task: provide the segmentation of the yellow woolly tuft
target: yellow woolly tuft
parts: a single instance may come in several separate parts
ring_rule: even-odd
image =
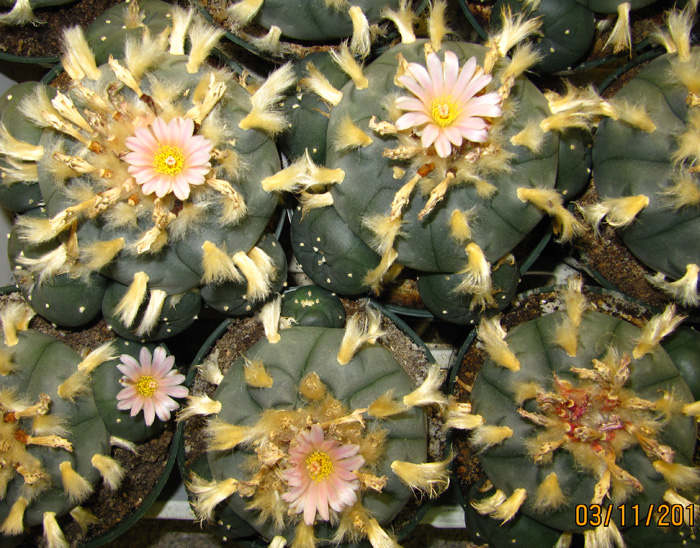
[[[69,548],[69,545],[56,519],[56,514],[53,512],[45,512],[43,515],[43,520],[44,538],[49,548]]]
[[[340,151],[349,150],[372,145],[372,138],[353,122],[348,114],[341,119],[337,131],[333,144],[334,149]]]
[[[296,78],[291,64],[287,63],[271,74],[265,82],[251,97],[251,103],[252,107],[250,113],[239,122],[239,128],[244,129],[259,129],[271,135],[275,135],[283,131],[286,127],[287,123],[285,115],[279,110],[278,106],[281,102],[287,89],[295,83]]]
[[[348,47],[347,43],[343,42],[338,50],[332,49],[330,53],[334,61],[353,81],[357,89],[361,90],[365,89],[369,86],[369,82],[363,72],[363,68],[354,58]]]
[[[244,356],[243,357],[245,363],[244,368],[244,377],[247,384],[255,388],[269,388],[273,386],[273,379],[267,371],[262,361],[258,359],[251,360]]]
[[[219,482],[205,480],[193,473],[192,472],[190,481],[186,484],[188,488],[195,496],[195,501],[193,504],[193,509],[199,522],[212,519],[214,510],[218,504],[234,494],[238,489],[238,481],[232,478],[229,478]]]
[[[473,211],[461,211],[455,208],[450,217],[450,235],[459,243],[463,243],[472,237],[472,232],[469,222],[474,218],[475,214]]]
[[[370,404],[368,410],[368,414],[376,418],[384,418],[396,415],[406,411],[407,409],[406,405],[398,401],[393,398],[393,388],[379,397]]]
[[[299,386],[299,390],[302,396],[308,400],[313,402],[315,401],[319,401],[325,398],[327,393],[327,389],[316,372],[311,372],[302,379]]]
[[[700,483],[700,469],[691,466],[687,466],[679,463],[669,463],[659,460],[653,462],[653,466],[655,470],[663,475],[666,481],[672,489],[680,491],[691,490],[697,488]]]
[[[391,462],[391,469],[399,478],[404,483],[412,489],[427,494],[430,498],[434,498],[446,490],[450,482],[450,472],[449,467],[452,457],[441,462],[425,463],[418,464],[409,462],[395,461]]]
[[[537,511],[543,513],[556,510],[567,504],[568,500],[561,488],[556,473],[552,472],[542,481],[538,487],[536,497],[534,502],[534,506]]]
[[[92,513],[81,506],[77,506],[70,511],[71,516],[81,529],[84,533],[92,525],[99,523],[99,519]]]
[[[500,318],[497,316],[490,318],[482,318],[477,330],[477,335],[484,344],[486,351],[491,359],[497,364],[512,371],[516,371],[520,370],[520,362],[513,352],[509,348],[505,339],[506,333],[500,324]]]
[[[141,305],[144,301],[147,295],[149,276],[144,272],[136,272],[129,288],[116,307],[114,312],[118,315],[121,322],[127,327],[132,327],[139,309]]]
[[[506,426],[482,425],[472,431],[471,443],[476,450],[480,452],[500,443],[513,436],[513,430]]]
[[[430,4],[430,12],[428,22],[428,31],[432,48],[435,52],[440,51],[444,37],[451,32],[446,23],[446,13],[447,5],[444,0],[437,0]]]
[[[92,466],[98,470],[105,484],[109,489],[114,490],[118,489],[126,472],[124,468],[114,459],[106,455],[96,454],[92,457],[91,462]]]
[[[0,527],[0,531],[5,535],[13,536],[21,534],[24,530],[24,514],[29,502],[25,497],[19,496],[12,506],[7,516]]]
[[[218,419],[212,419],[205,430],[208,437],[208,450],[215,451],[228,451],[247,441],[251,438],[253,432],[251,428],[227,423]]]
[[[545,134],[540,127],[539,123],[530,120],[524,129],[510,139],[511,144],[528,148],[531,152],[536,153],[540,151],[544,142]]]
[[[447,397],[439,390],[442,384],[445,376],[440,368],[438,364],[431,364],[428,370],[427,377],[420,387],[403,397],[403,402],[407,407],[434,405],[432,404],[443,405],[447,405]]]
[[[674,331],[679,324],[685,319],[686,316],[676,315],[676,310],[674,305],[668,305],[665,309],[663,313],[656,315],[644,324],[641,334],[633,350],[633,358],[638,359],[651,352],[658,347],[662,339]]]
[[[70,461],[64,461],[59,466],[61,474],[63,489],[68,496],[71,503],[77,503],[86,499],[92,493],[93,488],[89,482],[74,470]]]

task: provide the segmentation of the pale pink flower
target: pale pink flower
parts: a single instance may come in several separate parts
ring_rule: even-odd
[[[191,185],[200,185],[204,183],[205,177],[211,168],[210,160],[213,144],[201,135],[194,135],[194,121],[188,118],[174,118],[167,123],[158,116],[149,127],[134,127],[134,135],[126,139],[126,146],[132,151],[125,155],[124,159],[128,165],[128,172],[141,187],[144,194],[154,194],[161,198],[172,192],[180,201],[189,198]]]
[[[470,58],[460,70],[457,54],[446,50],[443,64],[435,52],[427,55],[427,68],[417,63],[409,63],[405,74],[397,78],[415,97],[402,96],[396,99],[396,105],[400,110],[410,111],[400,116],[395,125],[398,130],[412,129],[421,138],[422,146],[426,149],[434,144],[437,154],[446,159],[452,152],[452,146],[458,147],[462,145],[463,139],[474,142],[482,143],[488,140],[489,123],[484,118],[496,117],[502,115],[500,95],[494,92],[476,95],[491,82],[492,77],[477,71],[477,63],[475,57]]]
[[[364,458],[358,454],[359,446],[355,444],[342,444],[334,439],[325,439],[323,429],[318,425],[313,425],[310,431],[298,434],[294,440],[295,444],[289,451],[291,467],[282,472],[282,477],[289,485],[289,490],[281,496],[289,504],[291,512],[304,514],[304,520],[307,525],[313,525],[317,512],[322,520],[330,521],[330,508],[339,513],[343,508],[353,505],[357,500],[356,492],[359,488],[358,477],[352,472],[364,465]]]
[[[126,354],[121,355],[120,359],[122,363],[117,365],[118,369],[125,375],[121,380],[121,384],[125,387],[116,396],[119,401],[117,407],[121,410],[129,410],[132,417],[136,415],[143,409],[146,426],[152,425],[156,414],[161,421],[167,421],[170,417],[172,411],[179,409],[179,404],[171,398],[182,398],[188,395],[188,389],[181,385],[186,377],[173,368],[175,360],[174,356],[167,356],[164,347],[158,347],[154,350],[153,357],[147,347],[142,347],[138,360]]]

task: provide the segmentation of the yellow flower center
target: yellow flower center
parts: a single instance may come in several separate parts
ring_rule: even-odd
[[[175,175],[181,172],[184,167],[184,156],[180,148],[167,145],[161,145],[154,158],[153,166],[156,172],[163,174]]]
[[[317,483],[329,477],[332,473],[334,468],[330,457],[326,453],[316,450],[309,455],[305,460],[307,470],[312,480],[313,480]]]
[[[444,96],[433,99],[431,105],[431,115],[434,121],[441,127],[446,127],[452,124],[462,110],[457,103],[453,100],[451,96]]]
[[[142,376],[139,380],[136,386],[137,392],[143,396],[147,397],[151,397],[156,392],[158,385],[157,381],[151,376]]]

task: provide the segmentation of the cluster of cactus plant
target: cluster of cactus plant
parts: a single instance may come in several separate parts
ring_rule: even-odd
[[[497,318],[482,320],[477,333],[487,355],[470,393],[471,416],[461,426],[471,429],[470,440],[493,487],[470,502],[479,513],[490,516],[493,526],[513,520],[511,535],[517,530],[556,530],[561,536],[558,546],[571,541],[572,534],[582,533],[587,547],[640,542],[640,533],[667,544],[693,538],[693,527],[700,511],[697,501],[700,470],[692,465],[696,439],[696,418],[699,407],[672,358],[659,343],[684,319],[671,307],[638,326],[610,313],[593,308],[582,291],[581,279],[573,279],[549,306],[550,312],[515,326],[506,333]],[[677,513],[675,528],[667,529],[655,510],[664,505]],[[525,525],[516,523],[520,513]],[[602,520],[593,519],[601,511]]]
[[[196,415],[209,416],[205,430],[208,441],[207,459],[213,480],[205,479],[192,473],[187,485],[194,497],[193,508],[200,520],[211,519],[217,506],[223,502],[270,541],[312,547],[328,538],[341,543],[367,538],[374,547],[396,545],[384,529],[412,497],[412,488],[434,496],[448,486],[448,461],[427,463],[428,431],[422,406],[447,404],[446,398],[439,390],[442,378],[438,365],[431,365],[423,383],[419,388],[388,349],[378,342],[384,334],[381,314],[369,307],[364,314],[352,315],[345,328],[298,325],[278,330],[279,310],[267,317],[267,337],[250,347],[223,375],[213,354],[199,371],[203,379],[216,387],[212,396],[193,394],[180,416],[184,420]],[[293,299],[308,297],[309,290],[301,288]]]
[[[142,417],[125,411],[117,402],[117,394],[123,390],[118,364],[134,363],[150,349],[122,339],[113,340],[82,356],[61,341],[28,326],[34,312],[21,300],[8,300],[0,314],[3,338],[0,342],[1,367],[0,388],[0,407],[2,411],[2,439],[0,443],[0,499],[0,532],[4,541],[22,537],[33,526],[42,525],[47,546],[53,548],[68,546],[58,520],[68,514],[85,530],[98,519],[82,505],[102,481],[109,490],[118,490],[124,474],[120,463],[110,456],[111,445],[130,447],[159,433],[163,428],[162,422],[146,426]],[[164,348],[158,348],[154,354],[165,356]],[[183,388],[178,397],[187,395]],[[172,366],[172,356],[166,365]]]
[[[700,301],[698,278],[700,271],[700,250],[697,245],[698,209],[700,202],[699,181],[697,172],[700,82],[697,69],[700,58],[700,51],[691,45],[691,31],[695,14],[694,3],[682,10],[670,12],[667,17],[667,30],[659,30],[655,36],[668,52],[648,64],[615,97],[636,105],[645,122],[638,127],[633,127],[621,120],[611,119],[604,120],[597,131],[593,149],[593,175],[600,200],[583,212],[596,228],[603,220],[616,229],[623,242],[636,257],[651,270],[650,281],[677,302],[686,306],[697,306]]]
[[[194,17],[194,12],[172,7],[166,13],[161,2],[148,2],[142,10],[134,1],[100,20],[87,33],[108,63],[100,66],[79,28],[67,30],[62,64],[71,81],[65,93],[39,83],[12,89],[3,97],[0,145],[4,204],[21,213],[10,240],[10,255],[18,283],[37,312],[62,325],[83,325],[101,310],[120,334],[139,339],[158,339],[174,335],[192,323],[206,294],[231,301],[220,308],[249,311],[282,284],[287,263],[268,227],[278,197],[263,190],[259,182],[279,169],[278,151],[269,136],[286,126],[275,105],[284,89],[294,81],[289,67],[283,67],[257,89],[243,87],[231,72],[211,66],[204,61],[221,33]],[[160,25],[166,19],[168,27],[155,36],[143,23],[152,8]],[[121,42],[110,30],[123,20]],[[98,48],[109,36],[114,41],[108,50]],[[109,55],[119,51],[118,43],[123,51],[121,61]]]

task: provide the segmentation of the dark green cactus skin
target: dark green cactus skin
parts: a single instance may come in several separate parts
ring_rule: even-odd
[[[323,0],[266,0],[253,21],[266,28],[276,26],[281,29],[283,35],[294,39],[319,41],[342,38],[351,36],[353,31],[352,22],[346,10],[351,6],[360,6],[371,24],[379,22],[381,11],[386,7],[397,9],[399,4],[398,0],[353,0],[346,8],[337,9],[329,8]]]
[[[260,308],[265,302],[251,302],[246,297],[247,283],[225,282],[217,284],[206,284],[201,289],[201,297],[207,305],[229,316],[235,316],[249,314]],[[276,237],[269,233],[265,233],[255,245],[270,256],[277,269],[277,273],[273,281],[271,292],[273,296],[286,286],[288,267],[284,249]]]
[[[621,354],[631,354],[641,329],[621,320],[592,310],[585,314],[580,328],[577,356],[572,358],[553,341],[556,328],[563,318],[563,312],[556,312],[519,325],[508,333],[506,341],[520,361],[521,371],[511,372],[495,365],[490,359],[486,360],[474,384],[471,398],[474,412],[483,416],[487,424],[507,426],[513,429],[513,435],[505,441],[482,452],[480,458],[483,468],[496,487],[509,494],[516,488],[523,487],[530,495],[520,511],[550,527],[565,531],[581,530],[575,523],[574,509],[577,504],[589,504],[597,478],[588,473],[579,473],[571,455],[566,451],[555,451],[551,464],[538,466],[533,463],[524,442],[536,434],[538,427],[518,414],[512,391],[515,383],[535,381],[546,389],[551,386],[554,372],[564,380],[575,381],[576,377],[569,370],[572,366],[591,369],[592,359],[601,359],[612,342]],[[630,378],[626,385],[640,397],[656,401],[662,389],[671,392],[681,401],[692,402],[692,395],[669,355],[660,348],[652,353],[632,361]],[[658,505],[667,486],[639,446],[626,449],[618,464],[631,472],[644,485],[644,491],[629,498],[625,506],[627,524],[633,523],[631,505],[639,504],[639,513],[644,516],[651,503]],[[659,436],[659,442],[671,446],[675,452],[674,461],[689,465],[692,461],[696,435],[694,418],[674,415]],[[562,489],[570,497],[567,505],[543,515],[534,510],[531,504],[538,485],[550,472],[556,472]],[[536,411],[531,401],[523,406],[529,411]]]
[[[303,286],[283,293],[281,316],[293,319],[295,325],[319,327],[328,327],[339,328],[345,326],[345,311],[342,302],[335,294],[317,286]]]
[[[33,283],[31,279],[27,279],[22,266],[17,261],[21,254],[30,258],[35,258],[54,249],[59,242],[53,241],[35,246],[28,244],[19,238],[15,227],[12,228],[8,242],[8,255],[16,282],[25,299],[43,317],[52,322],[65,327],[75,327],[84,325],[97,317],[101,310],[102,301],[109,282],[107,278],[96,273],[91,273],[87,279],[71,277],[67,274],[60,274],[43,283]],[[29,211],[26,215],[38,216],[44,214],[42,208]]]
[[[586,54],[592,43],[595,36],[595,25],[593,12],[576,0],[542,0],[535,10],[530,9],[524,4],[524,0],[498,0],[492,9],[491,22],[492,28],[500,28],[502,23],[501,15],[504,9],[510,9],[513,14],[523,13],[529,18],[541,17],[541,25],[539,31],[541,35],[536,44],[536,49],[543,58],[536,66],[535,70],[548,74],[562,70],[569,69]]]
[[[504,524],[487,516],[480,515],[468,502],[465,507],[466,532],[471,540],[479,546],[485,543],[494,548],[547,548],[555,546],[560,536],[561,532],[546,526],[535,520],[523,514],[519,514],[510,521]],[[472,486],[469,492],[468,499],[478,501],[494,493],[492,488],[484,493],[480,491],[486,480],[483,478]]]
[[[653,519],[649,527],[642,525],[638,527],[631,527],[624,531],[623,537],[627,548],[645,548],[651,546],[658,548],[681,548],[694,545],[697,545],[697,530],[691,530],[688,526],[674,527],[658,527]],[[670,522],[670,518],[666,521]]]
[[[136,344],[130,341],[118,338],[114,343],[115,353],[118,357],[102,364],[92,373],[92,382],[93,394],[100,414],[111,435],[136,443],[140,443],[158,434],[163,430],[165,424],[157,418],[151,426],[146,426],[142,412],[131,418],[129,410],[118,410],[117,405],[118,401],[116,396],[123,388],[119,382],[123,375],[116,366],[121,363],[119,356],[127,353],[138,361],[141,349],[146,346],[152,354],[157,346],[156,344]]]
[[[672,156],[677,149],[676,137],[686,129],[690,113],[686,101],[687,92],[684,87],[674,84],[669,77],[669,67],[675,56],[666,54],[652,61],[617,94],[618,98],[643,104],[656,127],[655,132],[647,133],[614,120],[604,120],[597,131],[593,149],[593,171],[596,188],[601,198],[613,198],[645,194],[649,199],[649,203],[630,226],[617,230],[623,242],[638,259],[652,269],[678,279],[686,273],[686,265],[700,262],[700,241],[697,237],[700,226],[700,210],[696,207],[684,207],[676,211],[662,193],[672,185],[674,170]],[[694,48],[691,55],[697,61],[700,51]]]
[[[688,385],[692,393],[695,400],[700,400],[700,334],[693,328],[680,327],[663,342],[664,349],[669,354],[678,368],[683,379]]]
[[[117,59],[123,58],[124,52],[124,45],[129,38],[140,40],[144,27],[148,28],[151,36],[155,37],[170,25],[172,5],[158,0],[141,0],[138,4],[145,16],[141,24],[134,28],[125,28],[125,16],[128,4],[124,3],[113,6],[92,22],[86,30],[86,38],[95,56],[98,65],[106,63],[110,55]]]
[[[326,155],[328,118],[330,114],[330,106],[317,95],[298,86],[295,92],[289,95],[284,102],[284,108],[291,126],[280,136],[278,143],[280,150],[291,160],[301,157],[307,150],[312,160],[317,164],[324,164]],[[341,71],[327,52],[316,52],[308,55],[293,64],[298,78],[309,77],[305,67],[310,61],[323,74],[336,89],[341,89],[350,78]]]
[[[453,210],[467,211],[473,209],[479,222],[473,227],[473,240],[480,246],[489,262],[495,262],[509,252],[542,219],[542,213],[533,206],[520,201],[515,194],[518,187],[554,188],[556,177],[558,138],[550,133],[546,134],[540,154],[534,155],[524,147],[511,145],[508,140],[523,129],[529,121],[537,122],[550,114],[545,98],[529,81],[519,78],[511,93],[511,100],[519,105],[504,131],[504,148],[513,153],[512,173],[492,175],[487,180],[499,189],[491,199],[479,198],[473,185],[458,185],[450,188],[444,200],[422,222],[416,219],[425,202],[415,194],[404,211],[402,231],[405,235],[396,240],[397,262],[413,269],[428,272],[454,272],[465,266],[464,246],[448,236],[449,217]],[[372,114],[382,121],[389,118],[383,105],[388,95],[405,92],[393,84],[397,64],[396,55],[401,52],[407,61],[424,64],[424,41],[393,47],[364,69],[370,85],[366,90],[357,90],[351,81],[343,89],[343,100],[333,109],[329,125],[329,145],[327,153],[327,168],[343,168],[345,180],[331,190],[336,209],[347,225],[367,243],[373,235],[362,224],[362,219],[378,214],[387,216],[395,194],[407,180],[394,180],[392,165],[401,165],[382,156],[383,149],[397,146],[397,139],[377,135],[366,128]],[[372,136],[373,143],[358,150],[337,152],[332,145],[339,123],[346,115]],[[448,41],[443,47],[455,52],[463,64],[472,55],[482,64],[486,49],[477,45]]]
[[[315,283],[324,288],[343,295],[355,295],[368,292],[369,288],[364,281],[365,274],[380,263],[380,257],[356,235],[350,229],[340,217],[333,206],[314,209],[303,215],[300,207],[294,211],[291,223],[291,236],[294,253],[304,271]]]
[[[24,98],[32,95],[40,84],[33,82],[26,82],[12,87],[0,97],[0,121],[6,130],[16,139],[24,141],[34,145],[38,144],[42,130],[26,120],[19,110],[19,106]],[[42,199],[38,184],[34,181],[21,181],[10,184],[0,184],[0,205],[15,212],[22,213],[40,205]],[[8,167],[7,161],[4,157],[0,159],[0,181],[2,181],[2,169]],[[48,93],[50,99],[56,94],[55,89],[49,88]]]
[[[102,312],[108,324],[118,335],[127,339],[141,341],[147,340],[151,341],[164,339],[172,337],[180,333],[190,326],[196,320],[202,305],[202,298],[197,290],[188,291],[181,294],[167,296],[158,322],[151,332],[145,335],[137,335],[135,327],[129,328],[124,325],[114,311],[116,307],[129,288],[117,282],[112,282],[107,286],[102,303]],[[148,303],[144,302],[138,311],[134,326],[138,326],[146,309]]]
[[[585,189],[591,178],[592,158],[591,148],[593,139],[588,131],[577,129],[569,129],[560,134],[557,179],[557,187],[566,201],[574,199]]]
[[[274,381],[273,387],[263,389],[247,387],[244,378],[242,357],[231,366],[213,398],[224,403],[218,418],[231,424],[252,425],[259,419],[262,409],[294,409],[306,404],[298,392],[299,381],[310,372],[316,372],[331,394],[352,409],[363,408],[390,389],[394,389],[394,397],[399,399],[413,390],[411,380],[388,350],[380,346],[366,346],[346,365],[340,366],[335,359],[344,333],[342,329],[307,327],[294,327],[280,331],[281,341],[272,345],[265,339],[257,343],[246,354],[248,358],[261,360]],[[385,456],[375,474],[388,476],[388,482],[382,493],[368,492],[362,496],[363,504],[381,524],[386,524],[401,510],[412,495],[410,490],[390,471],[390,463],[395,460],[424,462],[426,458],[427,434],[423,411],[414,408],[397,417],[376,423],[378,427],[389,430],[385,446]],[[208,453],[213,477],[218,480],[230,477],[248,478],[249,468],[246,464],[249,455],[245,450],[224,453]],[[257,513],[246,508],[246,500],[235,494],[227,502],[235,512],[255,527],[261,535],[270,539],[278,533],[292,539],[293,530],[280,533],[274,531],[271,523],[255,524]],[[315,527],[316,538],[329,538],[334,533],[323,523]],[[368,418],[368,430],[372,430],[375,419]]]
[[[455,292],[455,288],[464,278],[464,274],[426,274],[418,277],[418,289],[421,299],[425,305],[433,314],[437,318],[461,325],[474,324],[484,311],[478,306],[472,309],[471,306],[473,295],[460,295]],[[505,308],[509,305],[516,291],[520,276],[520,272],[516,265],[505,262],[492,269],[492,282],[494,289],[493,297],[496,303],[495,307],[486,309],[489,316]]]
[[[39,394],[46,393],[51,397],[50,414],[63,416],[72,434],[67,438],[73,445],[73,452],[58,449],[30,446],[28,451],[41,461],[45,470],[51,474],[52,486],[41,494],[27,509],[23,520],[28,527],[40,524],[46,511],[53,511],[60,516],[71,510],[76,505],[70,503],[62,488],[58,465],[65,460],[70,461],[74,470],[94,486],[100,479],[100,475],[90,462],[95,453],[109,454],[109,434],[102,420],[92,395],[80,396],[74,404],[64,400],[57,395],[58,385],[73,373],[81,359],[79,355],[67,346],[47,335],[34,331],[19,332],[19,343],[11,349],[16,371],[0,378],[0,388],[13,389],[33,402],[38,401]],[[11,506],[21,493],[20,489],[24,484],[20,475],[16,475],[9,483],[6,495],[0,505],[0,519],[5,520]],[[4,343],[0,343],[4,350]]]

